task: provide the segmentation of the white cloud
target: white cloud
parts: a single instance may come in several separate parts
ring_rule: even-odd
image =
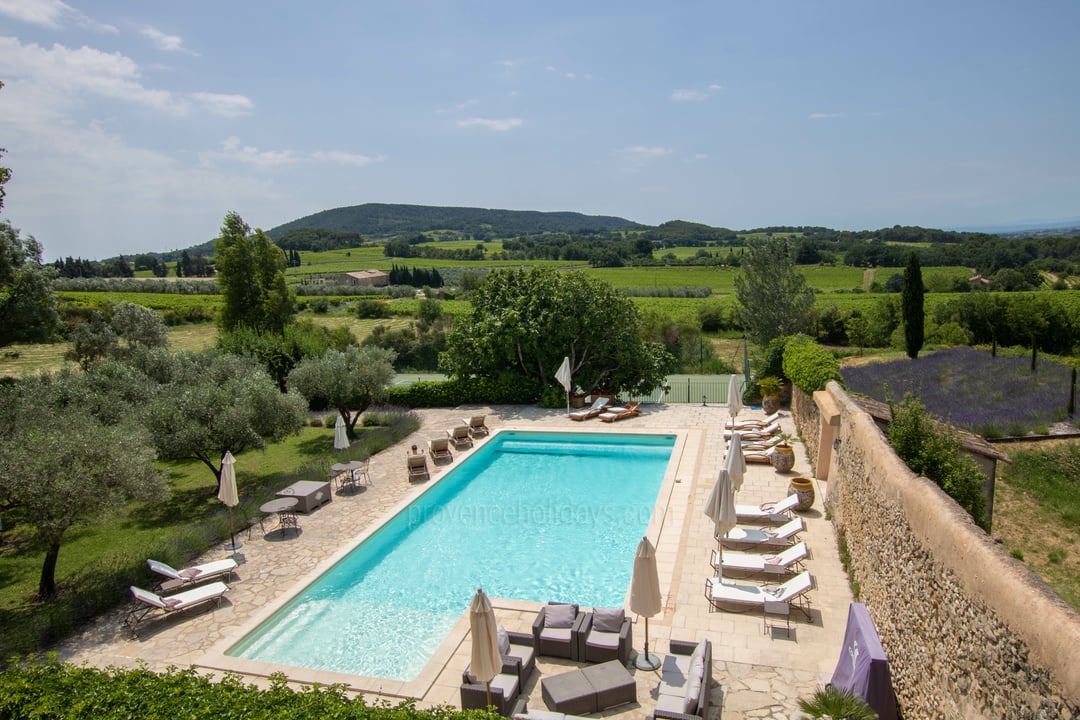
[[[616,150],[616,152],[624,156],[641,160],[648,160],[660,158],[671,154],[672,150],[668,148],[656,146],[632,146]]]
[[[449,114],[463,110],[478,104],[478,100],[474,99],[470,99],[455,104],[451,106],[436,109],[436,114]]]
[[[670,100],[677,102],[699,102],[707,99],[716,92],[722,89],[721,85],[713,83],[708,85],[705,89],[693,88],[680,88],[673,91],[670,96]]]
[[[363,167],[372,163],[381,162],[387,158],[383,155],[375,156],[369,156],[341,151],[319,151],[312,153],[312,158],[318,161],[341,165],[350,165],[358,167]]]
[[[248,98],[242,95],[195,92],[187,95],[206,111],[222,117],[236,117],[248,114],[254,109],[254,103]]]
[[[113,34],[118,32],[116,27],[95,20],[59,0],[0,0],[0,14],[28,23],[51,28],[60,28],[64,19],[70,18],[82,27],[97,32]]]
[[[151,26],[148,26],[140,30],[140,34],[150,39],[159,50],[170,52],[181,52],[196,56],[199,54],[183,46],[183,40],[180,36],[174,35],[169,35]]]
[[[54,95],[54,105],[69,102],[73,94],[83,93],[143,105],[172,115],[186,115],[191,111],[193,102],[202,110],[226,117],[233,117],[252,111],[253,103],[244,96],[197,92],[185,94],[145,87],[142,83],[140,68],[132,59],[119,53],[107,53],[85,46],[74,50],[58,44],[48,48],[34,44],[22,45],[16,37],[0,37],[0,64],[8,78],[24,79],[36,86],[39,96]]]
[[[205,166],[215,165],[220,161],[230,162],[248,165],[261,169],[266,169],[295,163],[299,160],[291,150],[260,150],[256,147],[242,145],[239,137],[231,136],[222,141],[222,150],[199,153],[200,162]]]
[[[843,113],[811,113],[807,119],[813,120],[830,119],[841,117],[843,116]]]
[[[458,121],[456,126],[464,128],[475,127],[480,127],[499,132],[504,132],[519,127],[523,125],[523,120],[519,118],[495,119],[473,117]]]
[[[692,157],[696,161],[702,161],[708,158],[708,155],[704,153],[697,153]]]

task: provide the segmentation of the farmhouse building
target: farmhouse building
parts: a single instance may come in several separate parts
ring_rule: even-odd
[[[338,276],[338,284],[356,286],[384,287],[389,285],[389,275],[382,271],[371,269],[370,270],[356,271],[344,273]]]

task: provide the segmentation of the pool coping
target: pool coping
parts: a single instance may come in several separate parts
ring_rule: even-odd
[[[253,614],[250,618],[227,635],[196,661],[197,667],[267,678],[276,673],[283,674],[289,681],[321,685],[340,685],[351,691],[397,698],[421,700],[429,693],[469,633],[469,623],[467,607],[414,679],[406,681],[293,666],[230,656],[227,651],[268,620],[301,592],[423,495],[452,475],[456,468],[419,486],[384,513],[377,522],[371,524],[289,586],[288,590]],[[669,435],[675,438],[669,459],[645,532],[656,548],[661,589],[672,587],[678,563],[683,527],[679,520],[686,512],[672,513],[672,502],[681,496],[684,503],[688,502],[697,458],[684,458],[691,436],[701,432],[690,429],[664,430],[627,428],[611,434],[638,435]],[[499,435],[514,432],[581,435],[583,430],[555,428],[539,430],[534,427],[510,425],[476,441],[474,449],[478,450]],[[499,598],[492,598],[493,608],[534,613],[543,605],[539,602]],[[689,462],[690,476],[684,479],[678,473]],[[630,590],[628,586],[623,607],[629,607]]]

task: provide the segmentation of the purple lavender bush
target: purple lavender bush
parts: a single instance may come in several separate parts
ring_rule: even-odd
[[[908,394],[917,397],[933,417],[988,437],[1045,432],[1051,424],[1064,419],[1068,400],[1071,369],[1042,359],[1033,373],[1028,357],[992,357],[989,351],[966,347],[957,347],[937,351],[914,360],[905,359],[840,369],[848,390],[885,402],[899,402]]]

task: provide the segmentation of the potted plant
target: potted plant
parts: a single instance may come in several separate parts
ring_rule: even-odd
[[[810,718],[826,720],[876,720],[878,715],[859,695],[847,690],[842,690],[830,685],[825,688],[817,691],[808,698],[799,698],[798,703],[799,709]]]
[[[789,486],[789,494],[795,494],[800,499],[793,509],[799,512],[804,512],[812,507],[815,497],[815,493],[813,479],[806,477],[796,477],[791,479]]]
[[[777,411],[780,406],[779,396],[783,386],[782,380],[775,376],[766,376],[758,379],[757,384],[762,396],[762,405],[763,409],[766,414],[771,414]]]
[[[774,468],[777,472],[784,473],[789,472],[793,467],[795,462],[794,449],[790,444],[791,436],[786,433],[780,433],[780,442],[775,446],[769,455],[769,459]]]

